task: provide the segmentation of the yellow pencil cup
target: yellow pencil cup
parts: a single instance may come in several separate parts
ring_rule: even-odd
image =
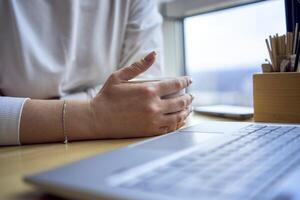
[[[300,123],[300,73],[294,72],[287,72],[283,73],[273,73],[253,74],[253,91],[254,113],[254,120],[257,122],[265,122]]]

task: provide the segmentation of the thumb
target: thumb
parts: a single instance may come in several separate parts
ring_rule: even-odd
[[[116,73],[117,77],[121,80],[126,80],[126,81],[134,78],[140,74],[144,72],[149,68],[150,68],[153,63],[154,63],[156,56],[156,52],[154,51],[148,54],[148,55],[138,62],[136,62],[129,66],[118,70]]]

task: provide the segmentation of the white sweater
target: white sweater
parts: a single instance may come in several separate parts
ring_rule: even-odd
[[[162,56],[161,16],[158,13],[155,0],[55,0],[49,1],[43,0],[39,1],[33,0],[17,0],[15,1],[0,1],[0,95],[0,145],[15,145],[20,144],[19,137],[19,129],[22,106],[26,98],[42,99],[57,98],[88,98],[94,96],[111,73],[117,69],[129,65],[145,56],[149,52],[154,50]],[[161,76],[161,59],[159,55],[156,63],[143,75]]]

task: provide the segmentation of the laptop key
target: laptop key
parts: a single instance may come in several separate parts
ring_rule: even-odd
[[[280,128],[282,126],[272,126],[270,125],[265,127],[261,130],[271,130],[272,131]]]

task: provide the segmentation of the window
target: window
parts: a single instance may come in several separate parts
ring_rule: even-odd
[[[252,74],[261,71],[260,66],[268,56],[266,46],[264,40],[271,34],[283,34],[286,32],[285,11],[284,0],[269,0],[245,5],[218,11],[215,11],[190,17],[184,18],[184,31],[186,72],[193,78],[194,82],[189,91],[196,96],[195,103],[197,105],[226,104],[237,105],[252,105]]]

